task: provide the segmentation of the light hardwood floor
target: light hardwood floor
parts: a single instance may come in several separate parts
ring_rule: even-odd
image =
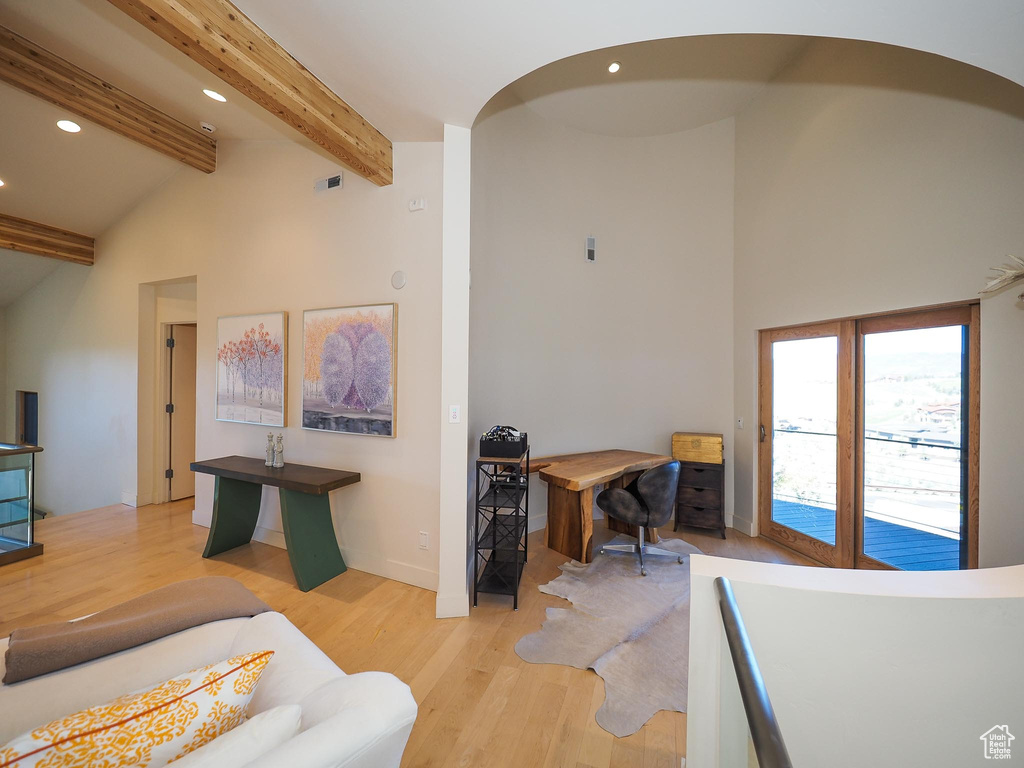
[[[630,766],[677,768],[685,751],[685,715],[662,711],[635,735],[618,740],[597,726],[593,716],[604,698],[603,681],[591,670],[523,663],[512,649],[519,638],[540,628],[546,607],[566,604],[536,588],[556,577],[564,556],[543,547],[543,530],[530,536],[530,560],[523,577],[519,612],[512,612],[511,598],[483,595],[468,619],[434,619],[435,593],[353,570],[305,594],[296,589],[285,550],[255,542],[206,561],[201,556],[208,530],[191,524],[192,499],[137,509],[117,506],[39,521],[36,534],[46,547],[42,556],[0,568],[0,637],[17,627],[72,618],[101,609],[174,581],[206,575],[226,575],[240,580],[275,609],[282,612],[347,672],[378,670],[392,672],[410,685],[420,710],[402,765],[408,766],[576,766],[591,768]],[[708,554],[773,562],[813,564],[801,557],[769,542],[729,530],[727,540],[691,531],[676,533]],[[602,524],[595,524],[595,545],[611,538]]]

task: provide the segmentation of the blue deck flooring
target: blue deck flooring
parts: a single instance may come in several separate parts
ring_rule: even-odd
[[[872,518],[864,517],[864,550],[866,554],[876,559],[905,570],[957,570],[959,566],[959,541],[923,531]],[[809,504],[773,499],[773,521],[831,544],[835,543],[835,510]]]

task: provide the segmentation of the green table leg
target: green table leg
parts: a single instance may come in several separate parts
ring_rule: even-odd
[[[207,558],[250,542],[256,526],[260,508],[262,485],[216,476],[212,522],[203,556]]]
[[[325,494],[318,496],[281,488],[280,495],[283,527],[287,549],[294,574],[300,590],[306,592],[346,571],[347,567],[339,549],[331,515],[329,496]]]

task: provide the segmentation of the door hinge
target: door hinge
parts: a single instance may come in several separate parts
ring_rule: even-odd
[[[169,414],[173,414],[174,410],[174,404],[169,403],[165,405],[165,412]]]
[[[173,478],[174,474],[173,469],[166,469],[165,472],[165,479],[169,479]]]
[[[172,348],[175,346],[175,342],[174,338],[167,338],[166,341],[166,345],[168,348]]]

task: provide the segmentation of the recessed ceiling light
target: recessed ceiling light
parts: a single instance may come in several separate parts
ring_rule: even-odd
[[[213,100],[220,102],[226,102],[227,100],[224,96],[217,92],[213,90],[209,89],[203,89],[203,93]]]
[[[614,61],[608,65],[608,71],[613,74],[619,71],[621,66],[621,63],[617,61]]]
[[[71,120],[60,120],[56,122],[59,129],[69,133],[77,133],[81,131],[81,126]]]
[[[1,178],[0,180],[0,187],[3,187],[5,184],[3,180]]]

